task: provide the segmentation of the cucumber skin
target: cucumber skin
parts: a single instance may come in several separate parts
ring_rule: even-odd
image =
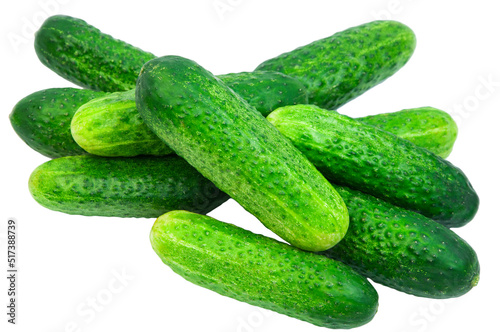
[[[447,113],[441,110],[431,107],[421,107],[419,108],[406,109],[397,112],[380,114],[358,118],[356,120],[394,134],[430,151],[443,158],[447,158],[450,154],[458,134],[458,128],[452,117]]]
[[[211,218],[183,211],[172,211],[158,218],[151,231],[150,237],[153,248],[163,262],[188,281],[234,299],[275,311],[320,326],[334,328],[351,328],[368,323],[376,313],[378,305],[378,294],[370,283],[346,265],[312,253],[302,251],[286,244],[264,236],[255,234],[233,225],[224,223]]]
[[[289,243],[304,250],[317,251],[329,249],[343,237],[348,228],[348,218],[346,206],[331,185],[301,153],[258,112],[217,78],[193,61],[178,56],[167,56],[152,60],[144,66],[137,81],[136,102],[140,115],[149,128],[179,155],[251,213],[272,231]]]
[[[133,217],[140,218],[156,218],[167,211],[182,209],[200,213],[208,213],[228,199],[227,195],[219,190],[187,163],[178,156],[121,158],[107,158],[88,155],[71,156],[54,159],[42,164],[33,171],[29,180],[29,189],[34,199],[43,206],[52,210],[72,214],[91,216]]]
[[[479,198],[462,171],[447,161],[408,141],[374,127],[366,125],[349,117],[311,105],[298,105],[279,108],[266,117],[284,135],[329,179],[337,184],[345,185],[383,199],[391,203],[424,215],[449,227],[460,227],[471,221],[478,209]]]
[[[105,91],[109,92],[124,91],[134,88],[136,79],[143,64],[156,57],[152,54],[144,51],[104,33],[80,19],[62,15],[55,15],[47,18],[35,35],[35,52],[42,63],[62,77],[82,87],[98,91]]]
[[[340,193],[349,210],[350,224],[347,234],[339,244],[321,254],[349,265],[364,276],[384,285],[406,293],[422,297],[441,299],[462,296],[478,283],[480,269],[477,255],[469,245],[451,230],[440,224],[417,213],[394,206],[378,198],[345,187],[335,186],[336,190]]]
[[[278,71],[301,80],[305,85],[309,94],[309,103],[328,109],[336,109],[388,78],[404,66],[413,54],[416,44],[416,38],[412,30],[401,23],[393,21],[373,21],[337,33],[329,37],[321,39],[261,63],[255,70]]]
[[[71,126],[72,137],[87,152],[95,155],[112,157],[119,156],[154,155],[166,155],[172,153],[171,149],[148,128],[137,111],[135,101],[135,89],[125,92],[118,92],[91,101],[81,106],[73,118]],[[303,85],[297,80],[280,73],[266,72],[244,72],[217,76],[219,78],[262,114],[267,115],[274,109],[284,105],[292,105],[302,103],[307,103],[307,94]]]
[[[73,139],[70,130],[71,119],[80,106],[93,99],[105,95],[105,93],[88,90],[72,88],[53,88],[35,92],[20,100],[14,107],[9,117],[12,127],[21,139],[34,150],[50,158],[55,158],[72,155],[81,155],[86,153]]]

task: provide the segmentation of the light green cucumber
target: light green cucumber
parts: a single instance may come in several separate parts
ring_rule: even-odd
[[[255,109],[219,79],[193,61],[177,56],[167,56],[149,61],[142,69],[137,82],[136,101],[140,115],[151,130],[179,155],[256,217],[267,227],[289,243],[302,249],[313,251],[327,250],[341,240],[348,228],[348,217],[347,210],[341,198],[331,185],[306,158]]]
[[[422,107],[418,108],[407,109],[396,112],[380,114],[357,118],[357,120],[376,127],[412,142],[418,146],[425,148],[435,154],[444,158],[448,157],[452,150],[458,133],[458,128],[452,117],[447,113],[441,110],[431,107]]]
[[[183,211],[173,211],[158,217],[151,231],[150,238],[154,250],[166,265],[188,281],[228,297],[299,319],[321,327],[346,329],[360,326],[369,322],[375,315],[378,305],[378,294],[370,283],[347,266],[341,263],[316,254],[305,252],[275,240],[211,218]]]

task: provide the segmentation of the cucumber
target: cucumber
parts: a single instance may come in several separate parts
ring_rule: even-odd
[[[308,94],[306,88],[299,80],[278,72],[260,71],[249,72],[233,73],[216,76],[220,79],[250,104],[256,108],[263,116],[266,116],[278,107],[289,105],[308,104]]]
[[[462,296],[478,283],[480,270],[477,255],[469,245],[451,230],[417,213],[400,208],[372,196],[345,187],[335,186],[336,190],[340,193],[348,208],[350,219],[350,226],[346,235],[340,243],[322,254],[330,258],[341,261],[352,267],[361,274],[376,282],[406,293],[427,298],[448,298]]]
[[[80,215],[147,218],[155,218],[168,211],[182,209],[200,213],[208,213],[228,199],[227,195],[219,190],[186,162],[177,156],[120,158],[107,158],[89,155],[71,156],[54,159],[42,164],[34,170],[29,179],[29,189],[34,199],[43,206],[51,210]]]
[[[344,264],[313,253],[305,252],[275,240],[211,218],[184,211],[173,211],[160,216],[155,222],[150,235],[151,245],[162,261],[178,274],[188,281],[234,299],[261,307],[323,327],[334,328],[352,328],[368,323],[375,315],[378,305],[378,293],[366,279]]]
[[[64,156],[87,154],[73,139],[70,130],[70,125],[73,115],[81,105],[95,98],[106,95],[102,92],[95,92],[90,90],[71,88],[53,88],[36,92],[29,95],[18,102],[14,107],[9,117],[12,127],[21,139],[34,150],[50,158],[56,158]]]
[[[89,153],[100,156],[113,157],[121,156],[126,157],[141,155],[155,155],[159,156],[171,154],[173,151],[148,128],[137,111],[135,100],[135,89],[124,92],[116,92],[103,97],[94,99],[81,106],[75,114],[71,123],[71,133],[73,138],[79,146]]]
[[[406,140],[372,126],[366,125],[347,116],[319,108],[313,105],[298,105],[279,108],[266,117],[282,134],[289,138],[298,149],[328,178],[335,183],[353,188],[383,199],[398,206],[420,213],[449,227],[460,227],[471,221],[478,209],[479,199],[464,173],[449,162]]]
[[[79,86],[93,90],[110,92],[130,90],[135,87],[135,81],[143,64],[155,57],[154,55],[135,47],[104,33],[80,19],[62,15],[56,15],[47,18],[35,35],[35,51],[40,61],[46,66],[62,77]]]
[[[380,83],[392,75],[405,65],[412,55],[416,45],[416,38],[412,30],[401,23],[393,21],[373,21],[337,33],[327,38],[321,39],[261,63],[255,70],[277,71],[299,79],[305,84],[309,94],[309,103],[328,109],[336,109]]]
[[[135,105],[135,89],[125,92],[119,92],[95,99],[81,106],[73,118],[71,129],[73,138],[83,149],[92,154],[111,157],[120,156],[151,155],[164,155],[172,153],[172,150],[149,129],[140,117]],[[269,114],[274,109],[284,105],[291,105],[307,102],[307,96],[304,86],[297,80],[280,73],[266,72],[244,72],[217,76],[226,84],[264,115]]]
[[[329,249],[343,237],[348,227],[348,216],[345,204],[331,185],[301,153],[256,110],[219,79],[193,61],[177,56],[167,56],[152,60],[145,64],[137,81],[136,102],[139,113],[148,127],[179,155],[256,217],[268,228],[289,243],[304,250],[317,251]]]
[[[380,114],[358,118],[357,120],[369,125],[374,126],[386,131],[394,134],[430,151],[443,158],[448,157],[451,152],[458,133],[458,128],[452,117],[447,113],[441,110],[431,107],[423,107],[419,108],[407,109],[396,112]]]

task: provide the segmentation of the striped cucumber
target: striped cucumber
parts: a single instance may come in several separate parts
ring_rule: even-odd
[[[477,255],[469,245],[451,230],[440,224],[417,213],[400,208],[367,194],[344,187],[335,186],[336,190],[340,193],[348,208],[350,219],[350,228],[341,242],[331,249],[321,254],[343,262],[352,267],[358,272],[374,281],[404,292],[418,296],[430,298],[448,298],[462,296],[478,283],[480,270]]]
[[[281,313],[319,326],[331,328],[352,328],[368,323],[376,313],[378,305],[378,294],[370,283],[347,266],[341,263],[316,254],[305,252],[275,240],[211,218],[184,211],[173,211],[158,217],[151,231],[150,238],[154,250],[166,265],[188,281],[234,299]]]
[[[90,90],[70,88],[52,88],[33,93],[20,100],[14,107],[9,117],[12,127],[23,141],[34,150],[50,158],[55,158],[65,156],[87,154],[84,150],[73,140],[70,129],[72,117],[80,106],[91,100],[106,95],[102,92],[95,92]]]
[[[46,208],[64,213],[91,216],[135,217],[140,218],[156,218],[167,211],[182,209],[200,213],[208,213],[228,199],[227,195],[218,189],[186,162],[177,156],[155,157],[111,158],[85,155],[81,156],[71,156],[54,159],[42,164],[34,170],[29,179],[29,188],[32,195],[37,202]]]
[[[461,227],[473,218],[478,209],[479,199],[464,173],[449,162],[410,142],[372,126],[366,125],[347,116],[319,108],[313,105],[299,105],[279,108],[266,117],[282,134],[289,138],[298,149],[328,178],[335,183],[357,189],[407,209],[415,211],[435,220],[449,227]]]
[[[301,153],[256,110],[219,79],[193,61],[177,56],[168,56],[152,60],[144,66],[137,81],[136,96],[137,107],[141,116],[150,129],[179,155],[261,221],[265,226],[296,247],[312,251],[326,250],[336,244],[344,235],[348,226],[347,210],[341,198],[331,185]]]
[[[430,151],[443,158],[448,157],[451,152],[458,133],[458,128],[452,117],[447,113],[441,110],[431,107],[423,107],[419,108],[407,109],[396,112],[380,114],[357,118],[357,120],[376,127],[412,142],[418,146],[425,148]]]
[[[278,71],[301,80],[305,85],[309,94],[309,103],[328,109],[336,109],[365,92],[391,76],[407,63],[414,51],[416,44],[416,38],[412,30],[401,23],[393,21],[373,21],[337,33],[329,37],[315,41],[306,45],[268,60],[259,65],[256,70]]]
[[[100,30],[80,19],[63,15],[56,15],[47,18],[35,35],[35,51],[40,61],[46,66],[62,77],[79,86],[93,90],[110,92],[130,90],[135,87],[135,81],[143,64],[155,57],[154,55],[101,32]]]

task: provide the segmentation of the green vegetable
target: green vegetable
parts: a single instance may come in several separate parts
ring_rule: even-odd
[[[29,180],[29,189],[35,200],[43,206],[49,209],[66,213],[91,216],[138,217],[155,218],[168,211],[182,209],[202,213],[208,213],[229,198],[183,160],[177,156],[157,157],[111,158],[83,155],[85,156],[71,156],[54,159],[43,164],[34,170]]]
[[[172,150],[149,129],[140,117],[135,104],[135,89],[125,92],[118,92],[95,99],[81,106],[73,119],[71,129],[74,140],[84,149],[88,152],[96,155],[113,157],[118,156],[153,155],[164,155],[172,153]],[[304,86],[298,81],[280,73],[264,72],[257,72],[229,74],[217,76],[226,84],[264,115],[269,114],[274,109],[280,106],[307,102],[307,97]]]
[[[309,94],[309,103],[330,109],[336,109],[388,78],[400,69],[410,58],[416,46],[416,39],[412,30],[399,22],[391,21],[374,21],[359,26],[353,27],[328,37],[311,43],[266,61],[259,65],[255,70],[277,71],[299,79],[305,84]]]
[[[334,247],[322,254],[351,266],[358,272],[374,281],[407,293],[428,298],[449,298],[463,295],[476,285],[479,279],[479,263],[475,252],[468,244],[451,230],[419,214],[392,205],[378,198],[344,187],[336,186],[348,208],[350,219],[350,227],[344,239]]]
[[[449,227],[463,226],[473,218],[478,209],[479,199],[467,178],[462,171],[447,161],[408,141],[374,127],[362,123],[346,116],[311,105],[299,105],[279,108],[266,117],[282,134],[289,138],[298,149],[328,178],[337,184],[345,185],[383,199],[398,206],[420,213]]]
[[[153,54],[146,52],[104,33],[80,19],[62,15],[56,15],[48,18],[42,25],[35,35],[35,50],[38,57],[43,64],[64,78],[80,86],[94,90],[111,92],[129,90],[135,87],[135,81],[143,64],[155,57]]]
[[[29,146],[36,151],[50,158],[54,158],[71,155],[87,154],[72,138],[70,130],[70,124],[74,114],[80,106],[94,98],[106,95],[105,93],[88,90],[71,88],[53,88],[39,91],[29,95],[18,102],[14,107],[10,115],[10,121],[13,128],[21,139]]]
[[[347,210],[341,198],[331,185],[302,154],[257,111],[212,74],[191,60],[175,56],[167,56],[152,60],[144,66],[137,81],[136,102],[140,115],[149,128],[179,155],[256,217],[267,227],[294,246],[311,251],[326,250],[336,244],[344,235],[348,226]]]
[[[275,311],[319,326],[331,328],[353,328],[369,322],[376,313],[378,305],[378,294],[370,283],[347,266],[341,263],[316,254],[302,251],[283,243],[216,220],[209,217],[182,211],[173,211],[159,217],[152,228],[150,237],[153,248],[165,264],[188,281],[234,299]]]
[[[94,99],[81,106],[74,116],[71,125],[71,133],[75,141],[86,151],[92,154],[101,156],[114,157],[120,156],[127,157],[141,155],[166,155],[172,153],[171,149],[148,128],[137,111],[135,100],[135,89],[125,92],[116,92],[103,97]]]
[[[408,109],[396,112],[380,114],[358,118],[357,120],[369,125],[374,126],[403,138],[444,158],[448,157],[451,152],[457,136],[458,129],[456,124],[452,117],[447,113],[441,110],[430,107],[422,107],[420,108]]]

